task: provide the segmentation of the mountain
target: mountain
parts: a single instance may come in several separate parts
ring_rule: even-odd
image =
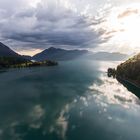
[[[127,54],[123,54],[118,52],[108,53],[110,52],[99,52],[95,53],[90,53],[87,57],[87,58],[95,60],[104,61],[119,61],[126,60],[129,56]]]
[[[37,54],[33,56],[33,59],[38,61],[42,61],[47,59],[52,60],[60,61],[67,60],[71,60],[79,57],[83,55],[88,53],[88,51],[86,50],[68,50],[57,48],[52,47],[50,48],[49,48],[43,51],[42,52]]]
[[[19,55],[19,54],[15,52],[7,46],[0,42],[0,57],[17,57],[19,59],[20,58],[21,59],[30,60],[33,58],[31,56],[23,55]]]
[[[19,55],[8,47],[2,43],[0,41],[0,56],[3,56],[10,57],[8,56],[13,57],[19,57]]]
[[[118,52],[111,53],[107,52],[99,52],[95,53],[85,50],[68,50],[57,48],[56,48],[53,47],[49,48],[33,56],[33,59],[38,61],[42,61],[47,59],[60,61],[63,60],[70,60],[75,59],[80,57],[82,59],[87,59],[103,61],[119,61],[126,60],[129,56],[127,54],[123,54]]]
[[[119,61],[126,60],[128,57],[128,55],[119,53],[100,52],[95,53],[85,50],[68,50],[57,48],[51,47],[47,49],[46,49],[40,53],[37,54],[33,56],[34,57],[24,55],[22,56],[18,54],[8,47],[2,43],[0,41],[0,57],[4,56],[9,57],[17,57],[28,60],[32,60],[32,59],[37,61],[52,60],[58,61],[67,60],[72,60],[80,57],[80,59],[87,59],[103,61]]]

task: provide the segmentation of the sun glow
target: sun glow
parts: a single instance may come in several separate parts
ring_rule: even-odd
[[[42,1],[40,0],[30,0],[29,6],[30,5],[32,7],[36,8],[36,6]]]
[[[15,50],[18,54],[23,55],[27,55],[32,56],[38,53],[42,52],[42,49],[29,49],[27,50],[16,50],[18,51]]]
[[[128,50],[136,51],[139,50],[140,52],[140,3],[138,6],[138,4],[136,5],[130,5],[126,7],[112,8],[112,11],[106,19],[106,20],[102,25],[103,29],[108,31],[104,34],[104,38],[110,38],[109,42],[110,44],[116,42],[114,43],[121,47],[122,48],[122,50],[127,51],[126,49],[128,48]],[[126,46],[124,47],[121,46]]]

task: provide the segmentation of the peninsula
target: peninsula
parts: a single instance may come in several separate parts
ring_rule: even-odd
[[[134,56],[135,57],[130,58],[124,62],[119,65],[118,65],[116,69],[112,68],[109,68],[108,71],[108,76],[111,77],[111,76],[115,77],[120,81],[124,81],[130,83],[128,84],[132,84],[138,87],[140,87],[140,53]]]
[[[0,69],[11,68],[23,68],[30,67],[45,66],[54,66],[59,64],[55,61],[47,60],[46,60],[38,62],[34,61],[27,60],[22,58],[16,57],[0,57]]]
[[[138,54],[124,62],[125,63],[121,63],[117,68],[116,73],[117,77],[127,80],[130,82],[134,83],[135,84],[140,87],[140,53]]]

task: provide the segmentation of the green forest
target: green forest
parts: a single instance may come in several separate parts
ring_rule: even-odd
[[[116,72],[117,76],[122,78],[125,79],[133,81],[139,84],[140,84],[140,53],[137,55],[136,55],[133,57],[129,59],[123,63],[122,63],[117,67],[117,71]]]

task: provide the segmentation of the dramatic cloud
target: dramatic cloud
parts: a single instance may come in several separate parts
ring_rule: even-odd
[[[138,9],[128,9],[126,10],[122,13],[118,15],[118,18],[123,18],[129,16],[133,14],[138,14]]]
[[[67,49],[76,48],[94,48],[101,45],[106,43],[118,30],[114,29],[110,30],[110,28],[106,28],[105,24],[110,13],[113,8],[118,6],[118,1],[116,0],[112,2],[108,0],[99,0],[101,1],[95,0],[11,0],[13,1],[5,0],[0,0],[0,41],[10,46],[14,49],[19,52],[26,52],[26,50],[36,52],[35,49],[39,50],[47,48],[51,46],[58,47],[69,48]],[[126,9],[128,10],[118,14],[118,18],[122,18],[125,16],[139,12],[132,9]],[[120,31],[124,31],[121,28]],[[129,2],[128,0],[124,3]]]
[[[100,51],[103,50],[108,51],[112,51],[110,52],[116,51],[124,53],[130,53],[128,54],[136,53],[140,51],[140,45],[139,47],[140,42],[139,37],[140,27],[139,29],[140,21],[140,3],[129,3],[127,4],[126,4],[118,6],[111,6],[111,8],[106,13],[101,16],[102,22],[97,26],[97,30],[100,31],[100,30],[104,32],[101,36],[101,38],[103,38],[107,40],[105,43],[100,44],[100,46],[96,48],[96,51]]]
[[[17,50],[21,47],[22,49],[40,48],[44,49],[50,46],[67,47],[75,48],[76,47],[83,47],[92,45],[93,46],[101,42],[99,33],[94,31],[91,21],[88,20],[89,17],[86,14],[87,9],[81,5],[81,8],[84,8],[84,10],[78,11],[75,7],[77,6],[67,1],[58,0],[56,1],[48,0],[46,1],[44,0],[36,2],[36,5],[32,6],[32,2],[25,1],[21,0],[15,0],[11,2],[7,1],[0,1],[0,35],[1,41],[3,41],[7,44],[13,47]]]

